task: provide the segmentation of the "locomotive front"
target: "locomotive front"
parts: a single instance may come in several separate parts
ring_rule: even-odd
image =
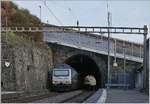
[[[74,68],[73,70],[69,65],[63,64],[59,65],[58,65],[53,69],[52,74],[52,90],[57,91],[68,91],[73,89],[71,88],[75,88],[73,87],[74,85],[74,79],[71,78],[73,78],[73,74],[74,70],[73,72]]]

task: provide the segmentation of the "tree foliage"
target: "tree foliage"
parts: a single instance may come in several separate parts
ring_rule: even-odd
[[[40,26],[40,19],[30,13],[27,9],[21,8],[22,9],[18,8],[18,6],[17,5],[10,1],[2,1],[1,4],[1,12],[2,26],[31,26],[29,27],[36,26]],[[37,42],[42,41],[42,33],[27,33],[25,34],[29,35],[24,37],[29,37],[36,41]]]

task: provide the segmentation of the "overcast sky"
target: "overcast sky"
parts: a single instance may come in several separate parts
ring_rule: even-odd
[[[47,22],[51,24],[60,25],[76,25],[76,21],[79,20],[79,24],[82,26],[107,26],[107,0],[57,0],[46,0],[46,4],[48,8],[44,5],[44,0],[12,0],[21,8],[25,8],[27,9],[33,14],[40,18],[40,10],[39,5],[41,5],[42,9],[42,21],[46,23]],[[111,15],[112,26],[122,26],[139,27],[143,27],[146,23],[150,28],[150,0],[108,0],[109,4],[109,11],[111,12],[112,16]],[[115,37],[123,39],[140,43],[143,42],[143,36],[133,35],[122,35],[112,34],[113,37]],[[50,12],[52,10],[53,14]],[[47,9],[49,8],[50,10]]]

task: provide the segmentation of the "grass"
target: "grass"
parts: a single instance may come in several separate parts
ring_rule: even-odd
[[[7,33],[2,33],[2,40],[6,38],[6,42],[11,46],[14,47],[19,45],[26,46],[34,46],[35,44],[36,43],[24,34],[22,33],[21,32],[20,36],[15,34],[16,33],[9,32],[6,34]]]

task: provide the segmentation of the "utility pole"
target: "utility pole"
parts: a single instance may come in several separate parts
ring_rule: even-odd
[[[148,31],[148,29],[146,25],[144,25],[144,59],[143,57],[144,68],[143,75],[144,79],[143,83],[144,81],[143,86],[144,87],[142,88],[147,89],[145,88],[149,86],[146,86],[146,83],[149,83],[147,82],[146,81],[146,77],[148,77],[147,74],[147,70],[146,72],[147,68],[146,70],[147,58],[147,48],[146,50],[147,46],[146,48],[146,43]]]
[[[39,5],[40,11],[40,25],[42,21],[41,18],[41,5]]]
[[[108,84],[107,88],[109,88],[110,82],[110,37],[109,24],[109,19],[108,22],[108,63],[107,61],[108,67]],[[108,13],[108,20],[109,18],[109,11]]]
[[[110,13],[108,9],[109,9],[108,6],[109,8],[108,2],[107,0],[107,12],[108,10],[107,15],[108,29],[108,59],[107,66],[108,64],[107,68],[108,66],[108,71],[107,75],[108,73],[107,78],[107,88],[110,88],[111,81],[110,68],[110,29],[109,31],[110,23]]]
[[[124,90],[126,87],[126,50],[125,41],[123,44],[123,48],[124,60],[124,64],[123,68],[124,72],[123,70],[124,74]]]

